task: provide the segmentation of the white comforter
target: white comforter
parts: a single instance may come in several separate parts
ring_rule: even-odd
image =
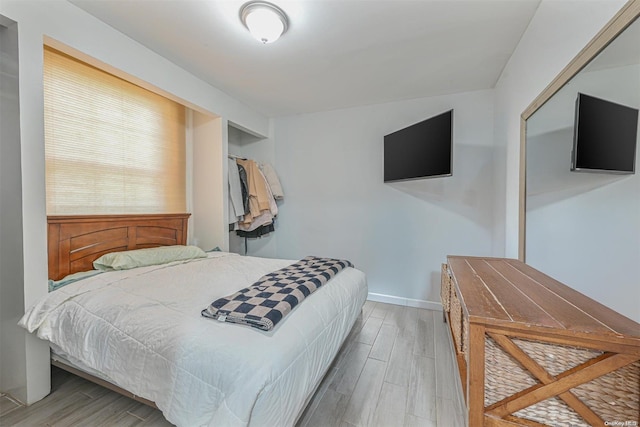
[[[268,333],[249,327],[220,322],[202,317],[200,311],[216,299],[248,286],[265,274],[290,264],[294,261],[246,257],[224,253],[213,253],[209,258],[163,266],[154,266],[101,274],[69,285],[50,293],[27,312],[19,324],[49,341],[68,355],[130,392],[155,402],[168,420],[180,426],[242,426],[249,425],[282,426],[293,425],[308,397],[322,377],[357,317],[368,292],[363,272],[349,267],[309,297]]]

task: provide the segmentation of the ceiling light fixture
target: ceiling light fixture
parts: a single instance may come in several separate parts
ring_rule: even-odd
[[[288,30],[288,18],[284,11],[277,6],[271,3],[263,1],[250,1],[242,6],[240,10],[240,18],[244,25],[246,26],[253,36],[264,44],[272,43]]]

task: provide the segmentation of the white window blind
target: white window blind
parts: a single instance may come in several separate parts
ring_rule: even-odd
[[[44,60],[45,138],[47,214],[74,214],[180,213],[186,210],[185,107],[175,102],[91,66],[46,46]]]

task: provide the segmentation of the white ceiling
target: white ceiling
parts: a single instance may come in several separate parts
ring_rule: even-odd
[[[265,115],[272,117],[492,88],[535,12],[540,0],[274,0],[290,18],[290,29],[276,43],[263,45],[252,38],[239,19],[238,12],[245,0],[69,0],[74,4],[214,86]]]

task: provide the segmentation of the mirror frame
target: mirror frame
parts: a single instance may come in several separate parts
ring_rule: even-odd
[[[629,0],[620,10],[554,79],[534,100],[521,115],[520,126],[520,154],[519,197],[519,225],[518,248],[518,259],[524,262],[526,257],[526,126],[527,120],[567,83],[577,74],[596,56],[633,22],[640,17],[640,0]]]

